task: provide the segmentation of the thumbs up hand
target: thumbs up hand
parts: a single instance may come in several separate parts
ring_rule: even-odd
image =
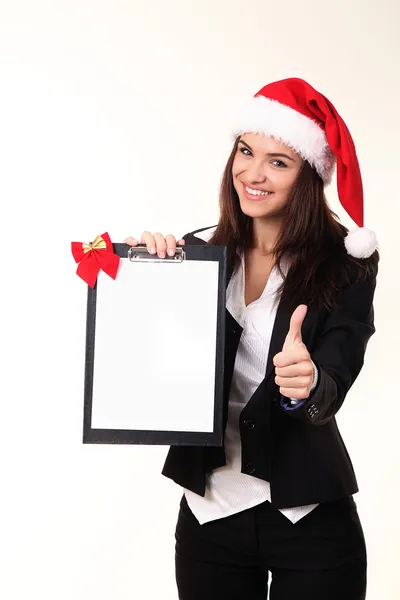
[[[314,379],[314,367],[309,353],[305,345],[302,340],[301,329],[304,320],[307,313],[307,306],[300,304],[293,313],[290,322],[290,327],[281,352],[275,355],[273,359],[276,374],[275,381],[280,388],[280,393],[284,396],[289,398],[300,399],[308,398]]]

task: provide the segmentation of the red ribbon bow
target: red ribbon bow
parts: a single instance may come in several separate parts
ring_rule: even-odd
[[[72,253],[76,262],[79,263],[76,273],[92,288],[94,287],[100,270],[102,270],[112,278],[116,279],[117,272],[119,267],[120,257],[114,253],[113,246],[108,233],[104,233],[100,236],[97,236],[93,242],[89,244],[78,242],[72,242],[71,247]]]

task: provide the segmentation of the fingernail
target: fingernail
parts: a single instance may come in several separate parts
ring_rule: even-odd
[[[160,252],[159,256],[161,257],[159,258],[165,258],[165,252]]]
[[[169,249],[168,252],[169,255],[172,256],[174,255],[174,251],[173,249]]]
[[[151,247],[150,252],[152,254],[154,254],[156,252],[156,248],[155,247]]]

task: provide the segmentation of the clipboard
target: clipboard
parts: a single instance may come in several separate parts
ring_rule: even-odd
[[[84,391],[83,444],[127,444],[219,446],[223,445],[223,394],[225,335],[226,246],[190,245],[177,248],[174,256],[162,259],[148,253],[145,244],[134,247],[121,243],[114,243],[113,250],[121,259],[116,281],[100,271],[93,289],[88,286]]]

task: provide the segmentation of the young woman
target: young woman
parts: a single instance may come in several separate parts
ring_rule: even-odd
[[[177,243],[226,245],[228,250],[224,416],[225,430],[223,447],[171,447],[162,472],[184,488],[176,530],[176,575],[180,600],[266,600],[271,572],[271,600],[360,600],[366,597],[366,552],[364,538],[353,495],[358,489],[353,467],[334,418],[361,369],[368,340],[374,332],[373,301],[378,262],[375,235],[363,226],[363,198],[361,177],[354,145],[347,127],[331,103],[302,79],[289,79],[267,85],[255,95],[234,131],[235,143],[224,172],[220,197],[220,217],[218,226],[194,231],[177,242],[172,235],[143,233],[141,240],[152,253],[174,255]],[[327,205],[323,187],[330,180],[336,163],[339,200],[360,228],[349,234]],[[139,241],[129,237],[126,241],[135,246]]]

